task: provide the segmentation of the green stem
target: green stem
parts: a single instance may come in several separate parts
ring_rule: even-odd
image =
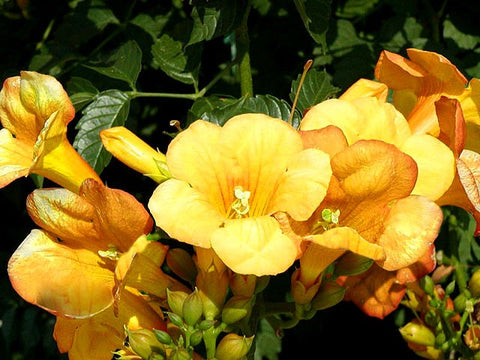
[[[148,92],[130,91],[128,92],[124,92],[128,95],[133,99],[133,98],[144,97],[149,97],[170,98],[175,98],[184,99],[195,100],[200,96],[197,94],[193,94],[171,93],[164,93]]]
[[[253,96],[253,85],[249,51],[249,43],[248,28],[247,23],[250,10],[250,5],[248,5],[243,17],[242,22],[236,30],[236,43],[238,52],[240,81],[241,93],[242,96]]]

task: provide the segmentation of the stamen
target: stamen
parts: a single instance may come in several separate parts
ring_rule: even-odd
[[[326,231],[333,228],[337,227],[339,224],[340,210],[338,209],[334,211],[331,209],[326,208],[322,210],[322,220],[317,221],[314,225],[312,230],[314,234],[315,233]]]
[[[235,214],[234,214],[236,218],[241,218],[246,215],[247,215],[250,209],[249,203],[249,199],[251,194],[250,191],[244,191],[242,186],[236,186],[234,189],[234,195],[236,198],[232,204],[230,208],[234,210]]]
[[[103,258],[107,258],[115,261],[119,259],[120,255],[117,248],[114,245],[110,244],[109,243],[108,248],[106,251],[99,250],[98,253],[98,255]]]

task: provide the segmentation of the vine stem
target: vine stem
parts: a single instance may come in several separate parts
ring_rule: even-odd
[[[249,3],[245,12],[241,23],[235,32],[236,38],[237,50],[238,48],[240,82],[241,94],[243,96],[253,96],[253,85],[249,51],[249,41],[248,28],[247,24],[251,6]]]

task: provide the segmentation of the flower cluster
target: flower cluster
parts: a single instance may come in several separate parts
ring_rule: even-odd
[[[253,341],[260,318],[266,318],[274,328],[289,327],[342,300],[351,301],[367,314],[381,319],[396,310],[406,295],[436,267],[435,242],[443,222],[442,206],[450,205],[464,209],[480,221],[479,173],[480,169],[480,92],[477,78],[469,81],[445,58],[437,53],[408,49],[409,59],[386,51],[381,54],[375,70],[375,80],[360,79],[338,98],[326,100],[306,110],[297,129],[288,122],[261,113],[246,113],[229,118],[223,126],[199,119],[174,135],[165,155],[152,148],[123,126],[102,130],[99,137],[107,150],[125,164],[159,183],[149,198],[147,209],[133,196],[122,190],[109,188],[67,140],[67,124],[75,117],[73,106],[61,85],[51,76],[26,71],[5,81],[0,96],[0,187],[29,174],[39,174],[61,187],[34,190],[27,198],[27,212],[39,229],[33,229],[9,260],[8,271],[12,285],[23,299],[48,311],[56,317],[54,336],[60,352],[68,352],[70,359],[144,359],[242,359],[254,350]],[[260,299],[271,277],[289,274],[288,302],[272,305]],[[430,337],[418,354],[438,358],[442,354],[429,330],[422,330]],[[420,316],[409,328],[431,326]]]

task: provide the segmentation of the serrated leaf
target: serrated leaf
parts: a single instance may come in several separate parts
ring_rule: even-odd
[[[217,108],[222,107],[237,100],[230,98],[221,98],[212,94],[211,96],[201,97],[196,100],[195,101],[192,106],[189,110],[187,116],[187,126],[196,120],[201,119],[202,114],[210,112]]]
[[[272,117],[281,119],[287,121],[290,114],[291,106],[286,101],[267,94],[268,95],[257,95],[254,97],[244,97],[237,100],[228,100],[224,106],[218,107],[201,115],[202,119],[222,126],[227,120],[236,115],[247,113],[261,113],[266,114]],[[293,126],[298,127],[300,119],[300,114],[296,111],[293,120]]]
[[[331,0],[294,0],[295,5],[306,28],[310,35],[316,43],[320,44],[325,49],[326,47],[326,33],[328,29],[331,12]]]
[[[141,50],[135,41],[131,40],[120,46],[115,52],[106,62],[107,66],[99,66],[83,65],[86,67],[111,78],[127,82],[132,89],[135,89],[135,85],[141,70],[142,51]]]
[[[158,15],[154,17],[148,14],[140,13],[134,18],[129,22],[132,24],[137,26],[141,28],[146,32],[155,40],[161,32],[164,27],[168,22],[170,18],[171,14],[169,13],[165,15]]]
[[[193,20],[193,26],[189,42],[191,44],[206,40],[210,40],[215,37],[222,36],[229,33],[239,25],[246,9],[247,2],[244,0],[236,0],[226,1],[220,0],[206,1],[195,1],[195,7],[192,9],[191,16]]]
[[[107,90],[97,95],[92,103],[89,104],[82,112],[83,116],[79,121],[76,127],[78,131],[73,144],[79,153],[92,167],[99,175],[109,162],[111,158],[111,154],[104,149],[99,136],[100,131],[107,128],[124,125],[129,112],[130,97],[126,94],[118,90]]]
[[[256,334],[256,342],[255,349],[254,360],[278,360],[282,348],[281,343],[281,339],[276,335],[275,331],[268,322],[264,319],[262,319],[259,324],[258,330]]]
[[[302,114],[307,109],[335,95],[340,89],[331,84],[331,78],[328,73],[314,69],[310,69],[306,75],[297,101],[297,107]],[[301,77],[301,75],[299,75],[296,80],[292,82],[290,98],[293,103],[298,88]]]
[[[184,44],[180,41],[176,40],[167,34],[163,34],[160,38],[156,40],[151,49],[153,58],[154,65],[158,66],[163,71],[169,76],[181,82],[188,84],[198,84],[198,75],[201,58],[201,48],[198,44],[189,46],[184,49]]]

